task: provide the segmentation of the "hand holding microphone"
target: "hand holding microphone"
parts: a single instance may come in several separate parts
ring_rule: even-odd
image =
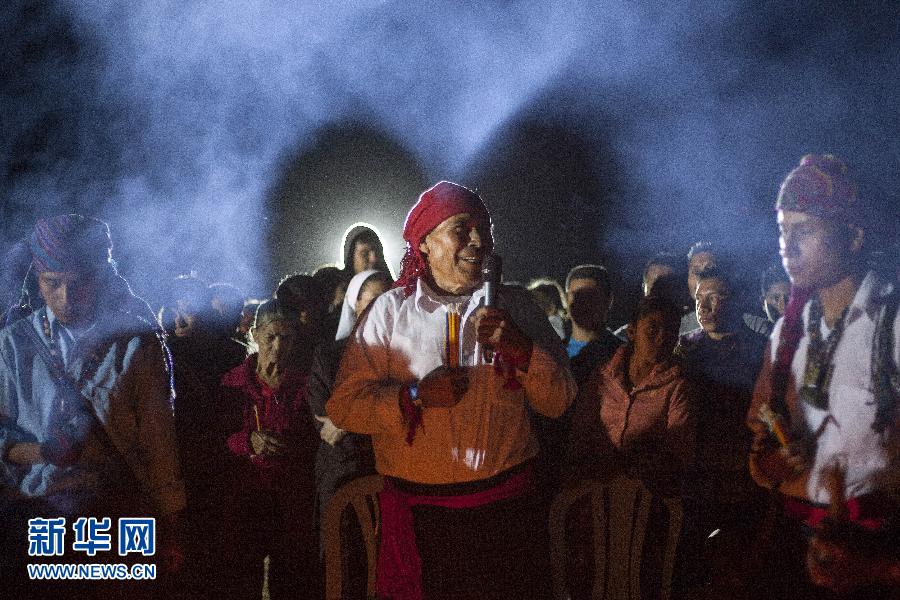
[[[525,370],[532,354],[533,343],[516,324],[507,311],[497,307],[497,298],[502,272],[502,261],[498,255],[492,254],[485,257],[482,268],[483,282],[485,293],[485,304],[475,312],[477,327],[477,340],[484,348],[487,362],[492,362],[494,351],[500,352],[524,365]]]

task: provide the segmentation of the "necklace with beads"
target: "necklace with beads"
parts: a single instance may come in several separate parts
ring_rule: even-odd
[[[823,318],[823,307],[821,302],[817,297],[811,301],[808,328],[809,343],[807,351],[807,358],[803,381],[799,394],[802,399],[811,405],[822,410],[827,410],[829,405],[828,392],[834,369],[834,354],[844,331],[845,323],[849,307],[845,308],[827,337],[823,339],[821,333],[821,325]]]

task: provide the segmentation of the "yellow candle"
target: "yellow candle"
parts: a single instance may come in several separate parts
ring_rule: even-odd
[[[446,342],[446,363],[448,367],[455,368],[459,367],[459,340],[460,318],[459,312],[453,309],[449,309],[447,313]]]
[[[789,440],[784,428],[782,420],[780,416],[772,410],[768,404],[763,404],[759,410],[759,417],[762,422],[766,424],[769,430],[775,437],[781,446],[786,448],[789,444]]]

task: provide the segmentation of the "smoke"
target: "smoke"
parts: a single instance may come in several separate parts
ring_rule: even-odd
[[[8,47],[0,63],[5,76],[1,85],[3,239],[8,243],[26,232],[36,216],[77,209],[110,220],[121,266],[140,292],[153,293],[160,280],[191,269],[211,280],[228,280],[254,293],[267,293],[271,278],[266,242],[270,224],[266,201],[281,184],[285,162],[317,147],[321,132],[341,123],[358,122],[389,136],[419,163],[427,181],[453,176],[466,184],[486,155],[515,156],[516,148],[503,145],[518,124],[548,121],[570,128],[599,157],[588,177],[614,177],[613,192],[595,201],[608,204],[584,253],[604,247],[630,265],[663,246],[679,251],[701,236],[742,243],[755,255],[774,254],[770,206],[779,181],[804,152],[832,150],[845,155],[861,174],[864,192],[896,207],[898,50],[896,7],[874,2],[839,8],[809,1],[786,7],[779,3],[501,2],[413,2],[285,3],[269,1],[186,3],[169,0],[9,0],[0,19],[0,32]],[[345,224],[365,219],[358,204],[336,202],[331,208],[314,207],[337,231],[312,237],[339,236]],[[410,198],[403,197],[379,226],[397,228]],[[307,194],[301,189],[289,197],[300,203]],[[502,180],[485,188],[503,190]]]

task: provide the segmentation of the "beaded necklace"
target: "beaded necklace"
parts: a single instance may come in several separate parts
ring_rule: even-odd
[[[49,319],[46,312],[42,314],[42,320],[43,332],[48,342],[48,346],[51,354],[55,357],[59,357],[59,352],[56,341],[53,335]]]
[[[809,404],[821,410],[827,410],[829,405],[828,391],[833,373],[834,367],[833,357],[837,346],[842,336],[849,307],[845,308],[829,334],[823,341],[821,333],[821,324],[823,317],[823,309],[821,301],[817,296],[811,300],[809,320],[807,330],[809,341],[806,364],[802,386],[799,391],[800,398]]]

